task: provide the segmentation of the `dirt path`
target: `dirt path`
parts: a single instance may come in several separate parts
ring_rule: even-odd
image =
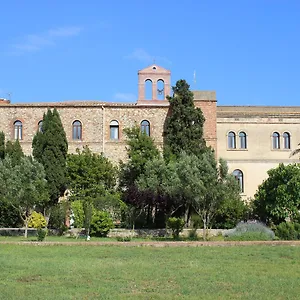
[[[277,246],[281,245],[292,246],[300,246],[300,241],[242,241],[238,242],[226,241],[213,241],[209,242],[199,241],[192,242],[194,241],[165,241],[167,242],[160,241],[138,242],[95,242],[91,241],[77,242],[78,241],[70,242],[50,242],[46,241],[42,242],[29,242],[25,241],[21,242],[13,241],[0,241],[0,245],[3,244],[29,245],[36,246],[55,246],[59,245],[64,246],[110,246],[133,247],[198,247],[207,246],[211,247],[216,246],[220,247],[233,246],[241,246],[262,245]]]

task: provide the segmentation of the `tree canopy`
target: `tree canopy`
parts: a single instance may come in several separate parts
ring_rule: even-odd
[[[33,139],[32,145],[33,151],[33,157],[44,166],[51,201],[50,205],[57,203],[59,197],[62,195],[66,188],[66,160],[68,149],[68,145],[66,135],[58,112],[55,108],[52,112],[49,108],[47,112],[43,117],[42,124],[42,130],[37,132]]]
[[[0,161],[0,198],[12,206],[17,210],[25,225],[26,230],[30,215],[34,208],[43,205],[48,199],[48,191],[46,183],[44,170],[42,165],[36,161],[33,160],[29,157],[25,157],[21,158],[20,163],[16,165],[13,164],[11,159],[8,155],[4,160]],[[27,237],[27,229],[25,232],[25,237]]]
[[[69,154],[67,158],[67,173],[68,185],[71,192],[71,197],[75,200],[83,200],[88,197],[95,199],[111,193],[115,192],[117,176],[117,169],[108,159],[101,155],[94,153],[86,146],[81,152],[78,148],[76,154]]]
[[[194,154],[198,156],[206,150],[206,144],[203,135],[203,126],[205,119],[200,108],[195,108],[193,94],[189,89],[188,83],[184,80],[179,80],[173,88],[173,96],[168,96],[167,98],[170,103],[170,115],[166,118],[165,131],[165,154],[179,156],[182,151],[186,152],[188,154]]]
[[[300,164],[288,164],[290,165],[279,164],[278,168],[270,169],[268,172],[268,178],[259,186],[253,203],[254,213],[260,219],[265,222],[271,222],[275,224],[279,224],[287,218],[293,221],[297,220],[300,216],[299,210],[300,210]]]

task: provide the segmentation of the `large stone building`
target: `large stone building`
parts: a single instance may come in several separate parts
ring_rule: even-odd
[[[7,139],[19,139],[25,153],[30,155],[33,136],[41,127],[41,122],[43,115],[48,108],[58,108],[68,140],[70,153],[88,144],[93,152],[103,153],[113,161],[126,160],[125,139],[122,129],[138,124],[146,132],[152,136],[159,147],[163,145],[164,124],[170,107],[165,95],[170,94],[170,71],[156,65],[152,65],[138,72],[138,97],[137,102],[132,104],[122,103],[81,101],[54,103],[12,104],[8,100],[0,99],[0,130],[4,132]],[[242,195],[245,199],[253,197],[258,185],[267,177],[267,170],[277,166],[279,162],[287,163],[296,162],[298,158],[290,158],[291,151],[296,148],[300,138],[300,107],[290,107],[226,106],[217,106],[216,93],[212,91],[194,91],[195,106],[200,107],[205,115],[204,134],[207,144],[214,148],[218,156],[227,160],[230,169],[240,181]]]

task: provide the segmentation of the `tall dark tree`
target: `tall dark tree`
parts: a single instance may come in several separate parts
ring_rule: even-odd
[[[43,117],[42,126],[42,130],[38,132],[34,136],[32,145],[34,158],[44,166],[50,197],[50,206],[57,203],[59,196],[62,195],[66,188],[66,161],[68,149],[68,145],[66,135],[58,112],[55,108],[52,112],[49,108],[47,112]]]
[[[205,119],[200,108],[195,108],[193,93],[190,91],[188,83],[184,80],[179,80],[173,88],[173,96],[167,96],[170,103],[170,113],[166,120],[165,129],[166,127],[165,146],[165,155],[174,155],[178,157],[182,151],[186,152],[188,154],[194,154],[198,156],[206,150],[206,144],[203,135],[203,126]]]
[[[9,156],[11,159],[13,165],[18,165],[23,157],[24,157],[24,154],[21,146],[18,139],[14,142],[10,141],[7,141],[5,149],[5,156]]]
[[[0,159],[4,159],[5,155],[5,136],[4,132],[1,131],[0,134]]]

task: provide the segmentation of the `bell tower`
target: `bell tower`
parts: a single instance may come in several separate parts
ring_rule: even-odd
[[[152,65],[147,67],[143,69],[138,72],[138,103],[143,104],[147,104],[161,102],[166,102],[166,96],[170,94],[170,78],[171,72],[155,64]]]

